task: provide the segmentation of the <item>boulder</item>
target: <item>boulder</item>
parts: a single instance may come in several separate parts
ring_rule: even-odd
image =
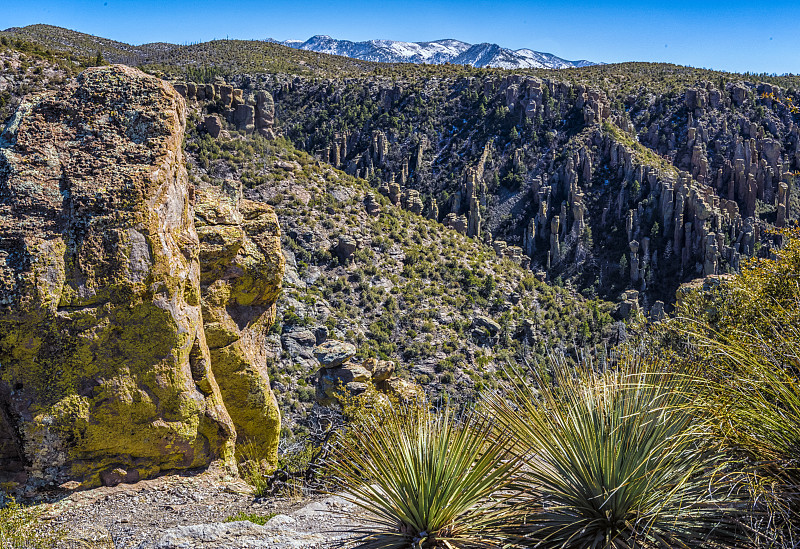
[[[356,354],[356,348],[352,344],[336,340],[328,340],[314,348],[314,356],[319,361],[323,368],[333,368],[338,366],[349,360]]]
[[[374,358],[368,358],[363,362],[363,367],[368,370],[371,374],[372,381],[375,383],[388,380],[394,374],[396,367],[394,362],[386,360],[378,360]]]
[[[345,385],[345,389],[349,395],[356,396],[360,395],[366,392],[369,386],[365,383],[361,382],[350,382]]]
[[[219,138],[223,130],[223,126],[220,117],[216,114],[212,114],[204,118],[204,125],[206,130],[211,137],[216,139]]]
[[[60,90],[39,95],[24,102],[0,138],[0,187],[3,193],[0,214],[0,396],[0,468],[31,487],[75,481],[88,488],[117,478],[150,477],[164,471],[204,466],[216,459],[232,460],[236,432],[211,368],[201,312],[199,242],[192,215],[192,199],[182,152],[185,100],[167,83],[129,67],[114,65],[89,69]]]
[[[336,254],[340,260],[345,261],[350,258],[357,249],[357,243],[355,239],[347,235],[343,235],[339,237],[335,250]]]
[[[351,363],[346,363],[341,366],[334,368],[324,368],[319,371],[329,376],[334,376],[345,384],[348,384],[353,382],[364,383],[370,380],[371,375],[372,374],[360,365]]]
[[[424,395],[423,391],[418,385],[403,379],[394,377],[379,383],[376,387],[381,391],[395,398],[402,403],[407,403],[423,399]]]
[[[622,294],[620,302],[617,307],[617,313],[621,319],[627,319],[640,311],[639,298],[639,292],[635,290],[628,290]]]
[[[360,365],[350,363],[346,363],[340,366],[329,368],[320,368],[317,374],[316,387],[316,398],[319,403],[325,405],[329,405],[336,402],[338,394],[344,389],[352,395],[357,395],[366,391],[367,387],[366,382],[370,381],[371,373]]]
[[[294,358],[298,357],[308,359],[313,358],[313,348],[317,345],[316,336],[309,330],[303,329],[301,330],[294,330],[284,334],[281,338],[281,342],[284,348],[290,357]]]
[[[481,328],[485,328],[489,332],[491,336],[495,336],[501,332],[501,326],[496,322],[490,318],[485,316],[475,316],[472,321],[473,327]]]
[[[94,486],[145,479],[164,472],[205,466],[215,459],[233,465],[236,436],[254,439],[274,463],[280,419],[268,382],[262,340],[271,323],[283,269],[277,218],[270,207],[241,200],[238,188],[195,189],[189,185],[182,150],[185,105],[182,97],[167,83],[129,67],[116,65],[88,69],[72,84],[25,101],[0,138],[0,312],[0,410],[0,476],[33,489],[46,485]]]

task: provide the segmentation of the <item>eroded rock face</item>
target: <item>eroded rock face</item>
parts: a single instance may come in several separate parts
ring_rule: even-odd
[[[30,487],[68,482],[94,487],[109,478],[114,483],[153,476],[162,471],[203,466],[216,459],[233,460],[236,432],[212,368],[214,353],[222,347],[216,339],[210,353],[203,321],[211,283],[201,277],[201,246],[194,222],[194,191],[188,183],[183,156],[184,100],[170,85],[126,66],[91,68],[59,92],[36,97],[24,103],[0,137],[0,408],[0,476]],[[277,292],[269,277],[260,284],[244,275],[219,285],[230,306],[261,308],[248,313],[266,324],[272,317],[258,313]],[[262,216],[242,213],[240,227],[263,224]]]
[[[210,351],[211,367],[236,428],[237,442],[254,445],[263,459],[276,464],[280,416],[278,405],[270,388],[267,365],[265,339],[275,316],[275,302],[278,296],[285,266],[285,260],[280,248],[280,231],[277,217],[270,206],[243,199],[240,184],[227,180],[222,187],[209,187],[196,190],[195,221],[200,241],[201,285],[201,300],[206,338]]]

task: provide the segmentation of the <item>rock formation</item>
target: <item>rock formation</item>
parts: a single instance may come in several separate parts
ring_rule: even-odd
[[[86,487],[150,477],[165,471],[203,466],[218,458],[232,464],[237,433],[255,440],[274,462],[279,420],[258,346],[261,335],[268,328],[284,265],[280,252],[276,220],[272,209],[222,197],[220,190],[197,191],[188,184],[183,156],[184,100],[169,84],[123,65],[88,69],[76,81],[57,92],[38,96],[22,105],[0,138],[0,410],[0,470],[6,479],[32,487],[67,483]],[[195,200],[207,205],[197,231],[194,219]]]
[[[391,361],[368,358],[361,364],[350,362],[357,352],[354,345],[341,341],[329,340],[315,347],[314,354],[320,364],[316,379],[316,398],[319,403],[325,405],[335,404],[343,391],[354,397],[367,391],[370,383],[381,392],[402,402],[406,402],[423,396],[420,388],[414,384],[394,376],[395,364]]]
[[[631,283],[636,284],[639,280],[640,274],[641,272],[639,266],[639,242],[635,240],[631,240],[631,241],[628,245],[631,251]]]
[[[550,261],[553,265],[558,263],[561,259],[560,242],[559,243],[560,217],[558,216],[554,216],[551,221],[550,248]]]
[[[274,116],[275,110],[273,98],[267,91],[259,90],[256,95],[255,127],[260,134],[265,137],[275,137],[272,128],[274,121]]]
[[[381,210],[380,204],[377,201],[372,193],[366,193],[365,195],[364,202],[365,208],[368,214],[373,217],[376,217],[380,214]]]
[[[226,180],[222,187],[208,187],[195,190],[195,224],[200,243],[201,299],[204,331],[210,354],[211,367],[235,427],[238,443],[246,442],[262,456],[273,463],[276,459],[280,417],[269,383],[264,342],[275,315],[275,305],[284,271],[285,260],[281,251],[278,219],[270,206],[242,198],[241,183]]]
[[[799,215],[794,193],[794,173],[800,170],[800,140],[796,116],[786,107],[788,97],[797,103],[797,91],[765,83],[739,81],[732,74],[711,82],[694,81],[673,98],[665,90],[675,88],[643,85],[651,75],[626,70],[602,81],[588,76],[582,84],[510,73],[477,77],[449,76],[426,80],[426,90],[399,86],[397,80],[378,76],[361,79],[275,76],[265,83],[282,111],[303,121],[340,120],[343,102],[354,111],[371,104],[374,124],[359,130],[353,120],[321,137],[311,122],[303,130],[293,125],[297,141],[324,152],[319,158],[330,159],[333,147],[350,174],[375,174],[382,182],[397,181],[405,192],[418,189],[427,215],[483,241],[502,240],[521,247],[536,269],[551,261],[553,277],[572,278],[591,269],[605,298],[615,298],[622,289],[604,276],[623,252],[629,260],[628,243],[639,241],[639,286],[644,304],[661,299],[669,309],[673,287],[701,274],[714,247],[707,246],[707,234],[716,234],[717,273],[736,268],[740,258],[773,241],[766,229],[771,225],[790,225]],[[475,94],[487,113],[504,113],[515,126],[516,139],[474,125],[478,109]],[[418,117],[426,123],[401,127],[393,120]],[[625,234],[608,254],[607,234]],[[424,115],[417,114],[419,100],[436,107]],[[576,132],[563,130],[563,120],[574,121]],[[553,238],[552,219],[559,216],[557,238]],[[750,217],[752,230],[745,232],[745,220]],[[429,206],[438,198],[439,213]],[[653,237],[645,253],[646,237]],[[343,143],[348,157],[342,160]]]
[[[272,94],[262,89],[246,95],[245,90],[222,83],[207,85],[189,82],[175,84],[174,89],[187,100],[198,102],[197,106],[205,110],[212,110],[205,108],[212,104],[212,108],[222,107],[221,118],[219,113],[210,115],[206,117],[203,125],[206,131],[215,138],[219,136],[228,137],[222,127],[222,117],[237,130],[247,133],[258,132],[262,137],[275,138],[273,129],[275,108]]]

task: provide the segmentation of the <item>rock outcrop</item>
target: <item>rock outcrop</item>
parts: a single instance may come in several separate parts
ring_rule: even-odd
[[[206,110],[211,104],[213,109],[222,108],[222,117],[236,129],[249,134],[257,131],[262,137],[275,138],[273,128],[275,109],[273,98],[270,93],[264,90],[259,90],[245,96],[245,90],[233,87],[222,82],[207,85],[189,82],[174,84],[175,90],[188,101],[197,102],[198,106]],[[205,120],[202,126],[215,139],[219,137],[226,138],[230,136],[222,128],[221,117],[216,114],[210,114]]]
[[[275,318],[275,302],[278,296],[286,260],[281,251],[278,219],[271,207],[242,198],[241,183],[226,180],[222,187],[209,187],[196,190],[195,223],[200,243],[201,299],[204,328],[213,372],[236,429],[238,443],[247,443],[269,462],[276,462],[280,416],[275,398],[270,388],[265,347],[267,333]]]
[[[194,219],[195,200],[203,195],[188,183],[182,149],[185,120],[183,99],[170,84],[123,65],[89,69],[61,90],[25,101],[0,137],[0,457],[2,477],[30,488],[67,483],[84,487],[138,480],[164,471],[199,467],[218,459],[232,463],[238,429],[268,450],[277,444],[277,411],[257,349],[259,335],[268,327],[283,268],[274,213],[266,206],[215,204],[213,221],[205,215],[199,239]],[[268,276],[254,275],[266,266]]]
[[[360,364],[351,362],[356,353],[356,347],[343,341],[329,340],[314,348],[314,355],[321,364],[316,376],[316,401],[323,405],[336,404],[343,391],[354,397],[368,391],[370,382],[380,392],[402,402],[408,402],[423,396],[418,386],[408,381],[394,376],[396,368],[394,362],[369,358]]]
[[[217,549],[242,549],[249,548],[272,549],[321,549],[333,543],[343,543],[354,538],[353,532],[361,527],[356,506],[339,496],[330,496],[321,501],[314,501],[288,515],[280,514],[273,516],[262,526],[246,521],[202,524],[170,528],[149,539],[142,541],[135,549],[181,549],[189,547],[213,547]]]

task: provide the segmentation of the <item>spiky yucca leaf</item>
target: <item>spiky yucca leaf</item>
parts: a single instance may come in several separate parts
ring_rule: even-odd
[[[508,489],[510,480],[519,466],[511,454],[511,444],[501,436],[495,445],[487,443],[495,428],[491,421],[471,413],[458,420],[450,410],[435,412],[423,407],[394,407],[382,410],[351,426],[352,432],[337,445],[331,464],[332,470],[345,490],[345,498],[367,511],[370,525],[363,533],[361,548],[406,548],[410,547],[485,548],[502,547],[509,524],[513,524]]]
[[[667,371],[664,365],[635,356],[622,357],[616,368],[597,375],[588,364],[570,367],[563,358],[552,358],[552,380],[535,374],[535,387],[518,375],[519,390],[509,398],[497,396],[490,398],[489,407],[501,424],[514,434],[526,464],[519,483],[529,496],[528,544],[539,547],[578,548],[657,548],[720,545],[711,538],[722,538],[727,494],[715,486],[721,475],[716,457],[698,438],[698,418],[693,412],[691,379]]]

